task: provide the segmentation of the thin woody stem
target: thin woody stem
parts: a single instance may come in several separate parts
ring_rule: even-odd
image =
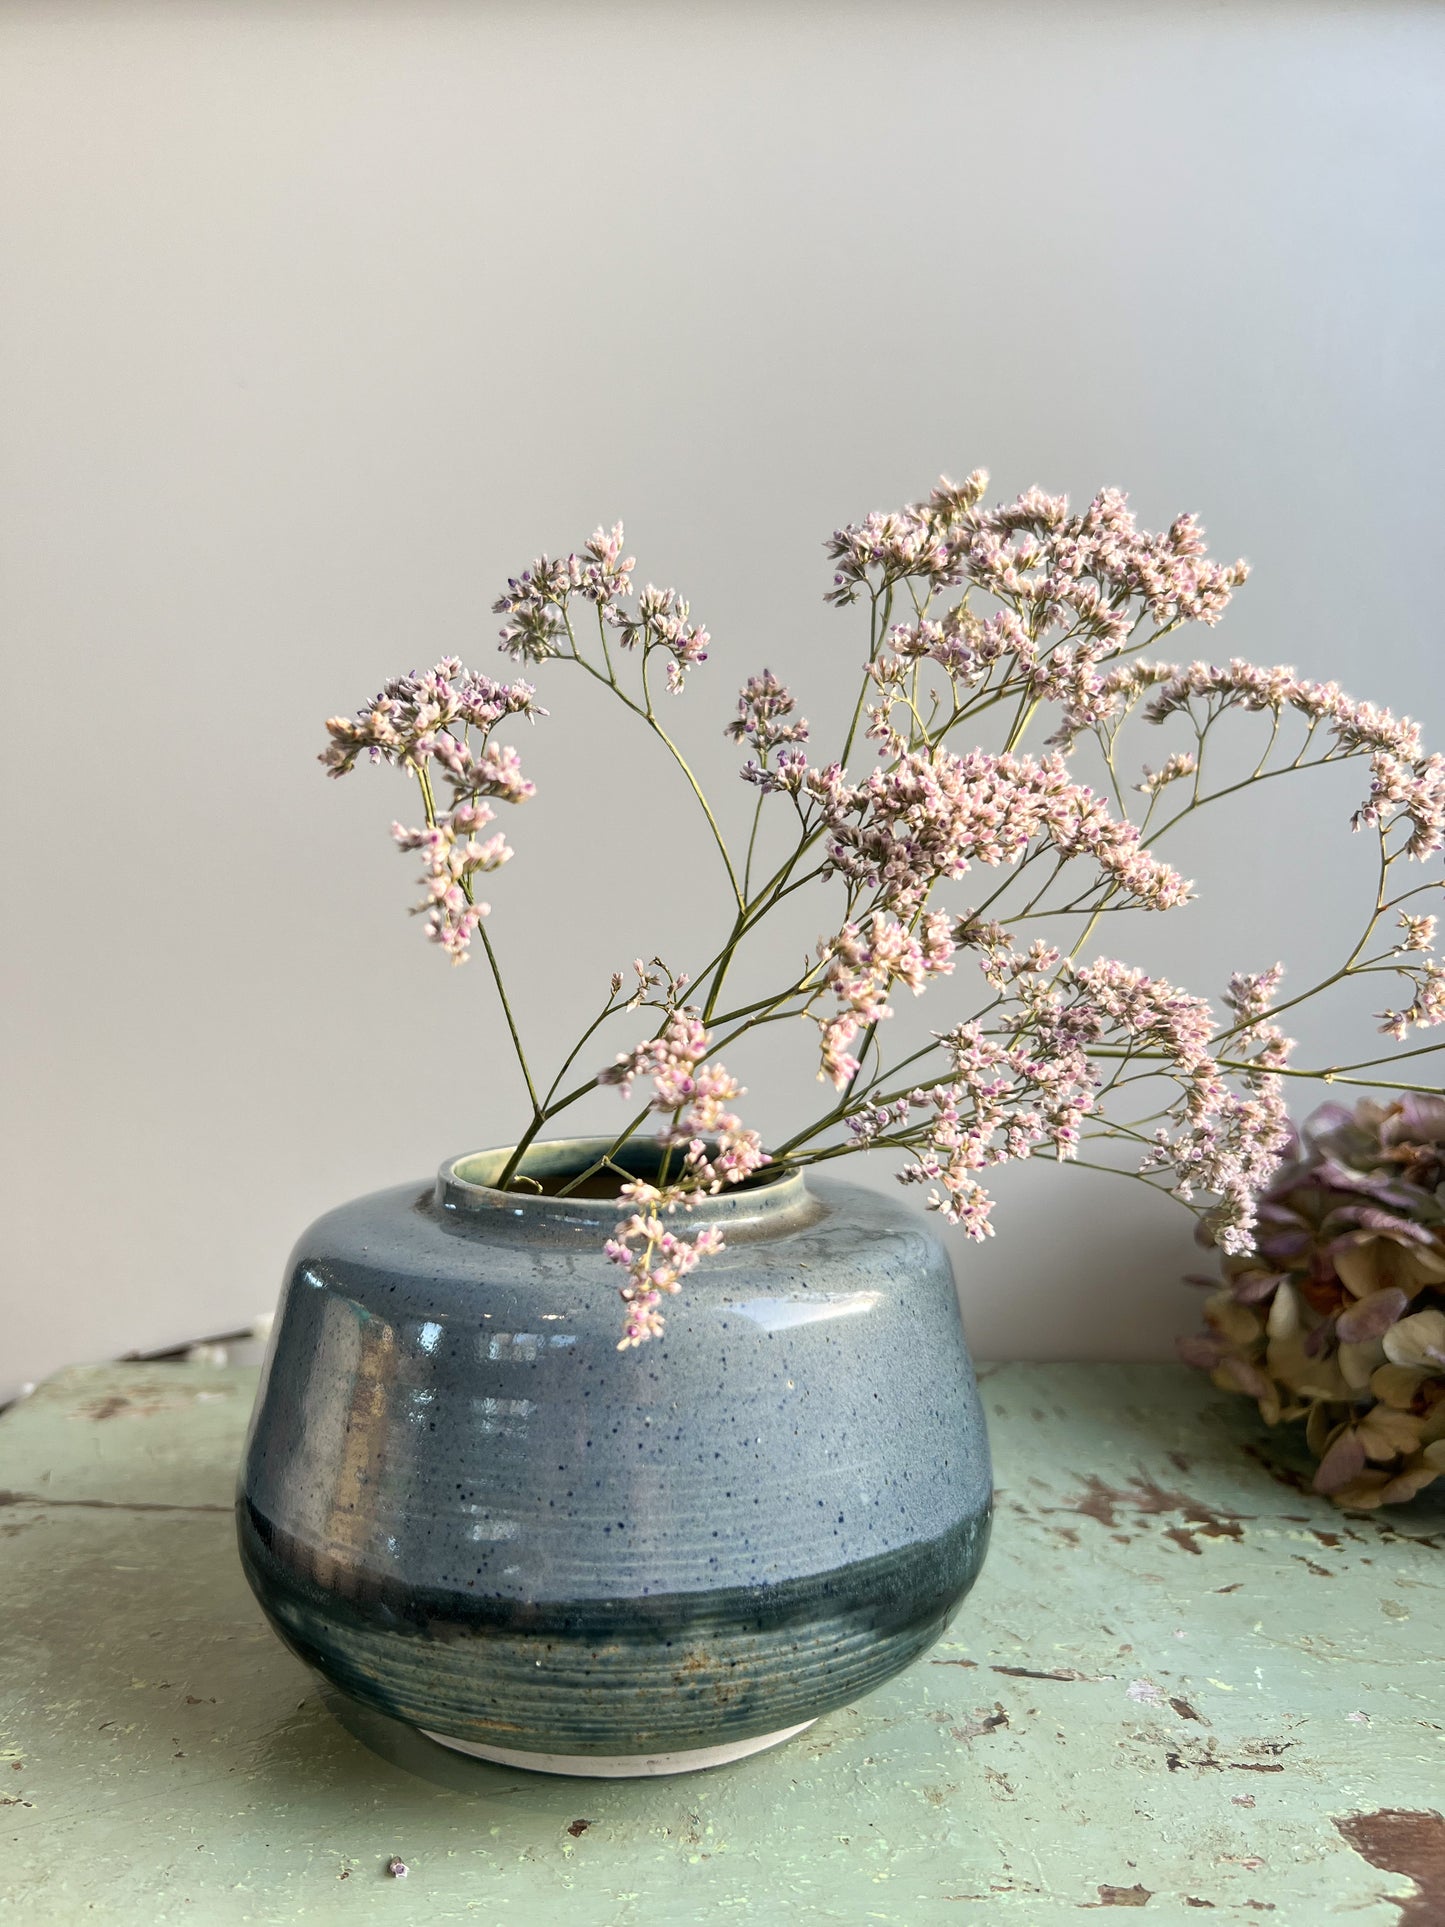
[[[666,748],[683,775],[703,812],[725,868],[730,886],[739,908],[743,907],[744,899],[727,845],[710,804],[695,774],[680,750],[657,719],[647,687],[646,656],[644,652],[642,672],[646,702],[640,704],[627,694],[612,672],[609,657],[609,673],[604,674],[578,649],[568,620],[567,627],[572,646],[569,658],[611,693],[650,728]]]

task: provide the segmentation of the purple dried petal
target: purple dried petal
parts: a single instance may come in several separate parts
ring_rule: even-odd
[[[1277,1272],[1246,1272],[1231,1284],[1231,1294],[1236,1301],[1243,1304],[1254,1304],[1272,1296],[1281,1284],[1288,1282],[1289,1273]]]
[[[1365,1448],[1357,1433],[1349,1428],[1340,1434],[1321,1459],[1313,1481],[1313,1490],[1322,1493],[1333,1492],[1346,1484],[1364,1469],[1366,1461]]]
[[[1359,1300],[1340,1314],[1336,1321],[1336,1330],[1341,1340],[1350,1343],[1362,1343],[1381,1337],[1403,1314],[1409,1301],[1406,1293],[1398,1287],[1390,1287]]]
[[[1377,1203],[1394,1206],[1413,1215],[1429,1202],[1429,1193],[1392,1173],[1382,1173],[1373,1177],[1365,1189]]]
[[[1180,1338],[1176,1342],[1177,1354],[1184,1363],[1202,1369],[1209,1370],[1219,1363],[1225,1349],[1223,1341],[1212,1335],[1201,1334]]]
[[[1307,1357],[1318,1358],[1327,1351],[1331,1335],[1331,1326],[1329,1320],[1324,1320],[1306,1333],[1302,1342],[1302,1349]]]
[[[1359,1215],[1364,1206],[1352,1206],[1331,1212],[1319,1227],[1319,1237],[1331,1253],[1369,1241],[1359,1236]]]
[[[1369,1190],[1374,1181],[1372,1174],[1344,1166],[1332,1156],[1327,1156],[1319,1167],[1316,1174],[1320,1188],[1353,1194]]]
[[[1375,1206],[1367,1206],[1360,1213],[1360,1224],[1366,1228],[1396,1239],[1423,1244],[1431,1242],[1431,1234],[1425,1227]]]
[[[1288,1231],[1270,1231],[1256,1239],[1257,1247],[1261,1255],[1276,1265],[1304,1256],[1314,1242],[1312,1233],[1308,1229],[1301,1228]]]
[[[1263,1370],[1238,1356],[1228,1356],[1219,1360],[1219,1370],[1242,1392],[1256,1399],[1265,1399],[1273,1393],[1273,1382]]]
[[[1336,1100],[1321,1105],[1311,1116],[1304,1127],[1304,1135],[1307,1141],[1315,1142],[1332,1132],[1356,1129],[1354,1111]]]
[[[1396,1102],[1395,1115],[1387,1119],[1381,1129],[1381,1140],[1386,1146],[1404,1142],[1445,1144],[1445,1098],[1420,1094],[1405,1093]]]
[[[1260,1202],[1260,1223],[1265,1224],[1297,1224],[1299,1220],[1299,1210],[1287,1202],[1282,1193],[1276,1197],[1267,1197]]]

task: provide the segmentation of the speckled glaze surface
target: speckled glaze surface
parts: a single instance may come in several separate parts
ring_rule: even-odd
[[[666,1337],[640,1351],[619,1352],[616,1274],[599,1249],[617,1216],[614,1202],[492,1191],[506,1153],[482,1153],[445,1164],[435,1185],[405,1185],[349,1203],[313,1224],[293,1253],[245,1450],[238,1493],[239,1544],[247,1577],[283,1640],[348,1694],[434,1734],[519,1755],[656,1755],[712,1749],[796,1727],[871,1690],[934,1642],[978,1572],[987,1540],[992,1488],[987,1443],[947,1257],[928,1227],[894,1201],[835,1179],[794,1176],[707,1202],[689,1222],[717,1221],[728,1242],[668,1305]],[[572,1168],[600,1144],[541,1146],[525,1169]]]

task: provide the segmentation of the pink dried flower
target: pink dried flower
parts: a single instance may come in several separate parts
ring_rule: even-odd
[[[1417,969],[1400,972],[1414,983],[1416,994],[1412,1003],[1403,1010],[1388,1010],[1381,1013],[1381,1032],[1402,1041],[1412,1028],[1425,1029],[1445,1024],[1445,964],[1432,961]]]
[[[926,577],[934,587],[960,579],[947,539],[926,514],[908,509],[894,514],[870,514],[862,524],[850,525],[834,533],[827,546],[829,554],[837,564],[833,587],[826,599],[842,607],[854,601],[874,570],[883,584],[912,576]]]
[[[737,717],[726,725],[724,733],[737,742],[749,741],[757,751],[762,764],[766,765],[770,752],[780,744],[797,745],[807,740],[810,728],[803,718],[791,724],[782,720],[792,714],[796,706],[790,691],[776,678],[771,670],[765,669],[760,675],[748,679],[739,695]]]
[[[1235,973],[1231,978],[1225,1001],[1244,1027],[1240,1033],[1241,1041],[1247,1042],[1259,1035],[1263,1018],[1272,1005],[1277,991],[1285,973],[1285,965],[1279,963],[1263,973]]]
[[[819,1074],[843,1091],[858,1074],[859,1062],[847,1052],[861,1028],[878,1023],[892,1015],[886,1000],[891,985],[898,981],[918,995],[932,977],[952,973],[954,945],[950,929],[951,919],[943,912],[931,912],[922,920],[921,935],[877,910],[865,928],[849,923],[833,938],[819,942],[819,958],[827,965],[823,984],[837,999],[841,1009],[831,1019],[819,1021],[822,1037],[822,1065]]]
[[[858,788],[840,787],[824,804],[832,834],[828,863],[855,884],[876,888],[883,904],[904,914],[915,908],[935,882],[963,877],[975,861],[992,867],[1017,861],[1044,826],[1052,794],[1068,784],[1061,765],[975,751],[962,758],[939,748],[902,756],[891,768],[875,770]]]
[[[1438,918],[1434,915],[1414,915],[1401,911],[1398,917],[1399,926],[1406,932],[1405,940],[1399,948],[1409,951],[1428,951],[1434,946]]]
[[[624,1007],[629,1010],[647,1006],[660,1008],[670,1015],[681,1007],[683,994],[691,980],[687,972],[676,972],[659,957],[654,957],[649,964],[640,958],[634,960],[633,968],[637,981],[637,988]],[[618,973],[613,986],[614,994],[622,987],[623,977]]]
[[[890,768],[876,770],[857,788],[838,784],[825,798],[825,817],[833,831],[827,862],[855,884],[876,889],[883,904],[906,915],[919,904],[936,882],[961,878],[975,861],[991,867],[1018,862],[1038,836],[1046,838],[1063,857],[1092,857],[1107,880],[1125,889],[1142,907],[1167,910],[1189,900],[1192,886],[1141,848],[1137,826],[1112,819],[1101,797],[1071,780],[1063,756],[1052,753],[1041,760],[977,750],[960,757],[942,748],[902,755]]]
[[[893,515],[875,515],[837,532],[827,546],[838,566],[828,601],[851,603],[865,587],[877,591],[905,578],[922,579],[929,590],[966,580],[1023,615],[1034,638],[1055,626],[1083,629],[1112,647],[1123,641],[1133,623],[1124,605],[1138,599],[1161,627],[1188,621],[1217,622],[1248,569],[1241,561],[1226,567],[1207,560],[1197,518],[1182,515],[1163,535],[1140,532],[1119,490],[1102,490],[1080,516],[1069,516],[1067,498],[1031,489],[1013,503],[986,510],[977,507],[988,478],[979,470],[961,489],[942,483],[929,500]]]
[[[1197,756],[1192,752],[1175,752],[1169,756],[1157,772],[1145,767],[1143,780],[1134,786],[1138,791],[1148,795],[1155,795],[1171,783],[1195,775],[1197,771]]]
[[[1217,713],[1230,707],[1279,713],[1292,708],[1314,726],[1327,725],[1332,741],[1331,755],[1371,755],[1371,793],[1354,817],[1355,827],[1388,827],[1397,817],[1409,821],[1412,831],[1404,852],[1413,859],[1427,856],[1445,844],[1445,759],[1437,754],[1422,757],[1418,724],[1371,704],[1353,701],[1335,684],[1300,680],[1289,667],[1261,668],[1236,658],[1224,667],[1196,661],[1185,670],[1173,669],[1144,713],[1155,724],[1201,700]]]
[[[668,1229],[661,1214],[674,1210],[680,1199],[676,1189],[661,1189],[636,1180],[623,1186],[622,1199],[639,1207],[620,1223],[604,1246],[606,1257],[626,1270],[629,1282],[619,1290],[628,1312],[618,1350],[631,1349],[662,1335],[665,1323],[657,1308],[663,1296],[677,1294],[682,1280],[704,1257],[721,1253],[726,1247],[717,1227],[703,1226],[689,1240]]]
[[[1134,823],[1112,819],[1103,800],[1082,785],[1072,785],[1059,791],[1047,826],[1051,842],[1066,857],[1091,856],[1107,880],[1123,889],[1141,909],[1166,910],[1182,906],[1193,897],[1193,886],[1168,865],[1156,859],[1142,847],[1140,830]]]
[[[599,1083],[617,1085],[623,1100],[630,1100],[634,1083],[640,1076],[652,1076],[655,1085],[654,1110],[675,1111],[685,1104],[691,1095],[691,1077],[698,1063],[705,1057],[711,1039],[695,1011],[677,1011],[659,1035],[641,1042],[630,1052],[619,1054],[614,1064],[599,1074]]]
[[[822,1133],[906,1153],[903,1181],[927,1183],[930,1203],[978,1238],[991,1231],[987,1173],[996,1163],[1043,1154],[1072,1159],[1085,1139],[1116,1137],[1145,1150],[1139,1170],[1199,1204],[1224,1249],[1241,1253],[1255,1235],[1256,1199],[1291,1140],[1281,1090],[1293,1045],[1273,1020],[1282,967],[1233,976],[1218,1020],[1207,1002],[1113,959],[1075,962],[1100,914],[1176,908],[1192,886],[1149,849],[1125,805],[1116,748],[1126,722],[1184,717],[1196,740],[1142,773],[1143,823],[1174,823],[1214,795],[1205,774],[1209,733],[1229,711],[1274,719],[1257,778],[1279,742],[1283,766],[1366,759],[1370,790],[1353,820],[1378,832],[1383,866],[1445,847],[1445,759],[1424,752],[1414,723],[1277,665],[1143,662],[1140,653],[1183,622],[1216,623],[1247,570],[1209,560],[1197,519],[1181,515],[1162,534],[1141,530],[1120,491],[1104,489],[1080,512],[1038,488],[988,508],[980,470],[895,513],[873,515],[834,534],[831,602],[871,601],[870,655],[840,760],[813,766],[792,693],[767,669],[744,684],[728,734],[747,749],[743,779],[791,802],[798,842],[766,882],[755,882],[758,814],[745,861],[734,865],[728,829],[653,712],[659,667],[675,693],[711,644],[675,590],[646,585],[635,597],[620,524],[559,561],[543,556],[499,598],[502,649],[533,660],[561,654],[593,672],[675,757],[723,858],[737,911],[730,936],[695,988],[726,1034],[801,1013],[820,1027],[822,1074],[843,1097],[788,1147],[800,1164],[842,1147],[805,1148]],[[450,657],[425,674],[396,679],[355,719],[332,719],[324,764],[340,776],[364,753],[417,775],[428,822],[395,835],[423,858],[428,934],[460,962],[487,906],[474,901],[475,878],[511,855],[500,835],[482,838],[494,804],[532,794],[514,751],[489,740],[503,716],[538,714],[530,685],[477,678]],[[685,1238],[668,1221],[768,1162],[734,1108],[743,1090],[720,1062],[684,972],[639,959],[630,1007],[657,1009],[659,1029],[598,1078],[628,1093],[644,1078],[661,1137],[656,1185],[634,1181],[609,1254],[626,1272],[627,1347],[661,1332],[660,1302],[720,1240],[712,1229]],[[842,878],[840,927],[786,991],[729,1009],[720,992],[737,950],[779,903],[816,878]],[[1445,1024],[1445,967],[1434,954],[1437,917],[1414,909],[1426,885],[1381,899],[1367,938],[1396,909],[1399,938],[1375,955],[1363,947],[1323,987],[1367,969],[1404,979],[1401,1007],[1380,1013],[1388,1035]],[[875,1035],[899,983],[915,993],[954,970],[959,949],[972,953],[987,989],[976,1010],[889,1069]],[[1341,1347],[1424,1345],[1389,1285],[1339,1315]],[[1238,1386],[1275,1396],[1260,1357],[1230,1348],[1227,1323],[1274,1288],[1251,1271],[1201,1349]],[[1347,1425],[1325,1455],[1329,1481],[1358,1486],[1396,1422]],[[1084,735],[1097,738],[1118,810],[1070,772],[1068,754]],[[935,888],[986,871],[978,908],[957,918],[929,906]],[[1052,716],[1044,754],[1024,754],[1020,741],[1042,705]],[[879,752],[859,781],[843,767],[860,731]],[[1059,942],[1012,933],[1019,919],[1057,919]],[[976,719],[1003,748],[952,744]],[[585,1039],[622,1006],[622,973]],[[1347,1236],[1379,1232],[1381,1208],[1372,1203]],[[1425,1476],[1411,1460],[1386,1490]]]
[[[689,604],[672,589],[659,589],[649,583],[641,593],[635,613],[629,613],[617,602],[603,610],[604,620],[618,631],[622,646],[631,650],[641,644],[645,656],[655,649],[662,649],[671,659],[667,668],[667,685],[674,694],[681,691],[685,669],[706,661],[710,638],[706,628],[688,625]]]
[[[663,1140],[668,1146],[685,1148],[684,1167],[688,1189],[715,1192],[724,1184],[741,1182],[768,1161],[756,1132],[743,1128],[740,1119],[725,1106],[744,1091],[721,1065],[705,1063],[712,1038],[693,1009],[676,1010],[660,1033],[625,1053],[599,1074],[598,1083],[617,1085],[624,1099],[630,1098],[635,1080],[650,1075],[654,1087],[649,1109],[672,1116]]]
[[[506,715],[541,715],[529,683],[502,684],[468,671],[456,657],[448,657],[427,673],[394,678],[354,719],[336,717],[325,724],[332,742],[320,758],[333,778],[349,773],[360,754],[412,771],[422,785],[429,816],[433,814],[431,773],[438,774],[451,789],[451,808],[420,829],[393,824],[393,835],[400,849],[423,852],[425,895],[413,912],[426,916],[426,934],[458,964],[466,962],[469,943],[488,907],[471,900],[474,876],[497,868],[513,854],[500,833],[479,844],[474,834],[494,817],[485,797],[517,804],[534,795],[535,786],[523,776],[516,750],[488,741],[490,729]]]
[[[510,617],[500,632],[501,648],[512,657],[540,661],[562,652],[566,638],[566,607],[573,593],[593,603],[609,618],[631,586],[630,573],[635,565],[633,557],[622,557],[623,527],[619,521],[609,533],[599,527],[586,544],[583,555],[572,554],[557,562],[544,555],[518,577],[509,580],[506,591],[493,603],[494,612]]]
[[[536,705],[533,686],[521,681],[507,685],[472,673],[455,657],[443,659],[432,671],[395,678],[353,718],[333,717],[325,725],[332,742],[319,758],[333,778],[348,774],[363,751],[372,759],[413,768],[436,753],[438,743],[456,740],[446,733],[458,726],[486,733],[504,716],[517,713],[531,719],[547,713]]]
[[[1411,824],[1411,835],[1404,849],[1408,857],[1418,859],[1434,853],[1445,844],[1445,759],[1438,754],[1415,760],[1381,749],[1371,757],[1371,785],[1369,798],[1356,814],[1354,825],[1386,827],[1400,816]]]
[[[514,804],[527,800],[535,793],[535,785],[522,776],[519,756],[511,747],[487,743],[478,754],[447,734],[437,738],[430,752],[456,794],[464,797],[492,796]]]
[[[435,825],[410,830],[398,823],[393,825],[392,834],[400,850],[422,852],[425,894],[412,913],[426,915],[426,936],[445,950],[455,965],[466,962],[470,940],[482,918],[489,913],[489,905],[472,901],[469,894],[473,877],[497,868],[513,854],[500,833],[479,844],[471,833],[491,819],[492,812],[481,804],[461,806],[438,819]]]

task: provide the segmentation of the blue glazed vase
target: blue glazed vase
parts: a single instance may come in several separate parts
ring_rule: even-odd
[[[781,1740],[888,1679],[936,1640],[979,1571],[988,1537],[992,1485],[986,1436],[947,1255],[929,1228],[901,1205],[850,1183],[797,1173],[716,1196],[688,1215],[687,1229],[714,1222],[727,1241],[668,1303],[665,1337],[639,1350],[618,1351],[617,1273],[600,1250],[619,1213],[615,1198],[495,1190],[506,1150],[450,1161],[433,1185],[391,1188],[335,1209],[305,1232],[291,1260],[245,1450],[236,1509],[247,1578],[282,1640],[347,1694],[468,1753],[547,1771],[621,1776],[715,1765]],[[521,1169],[550,1188],[596,1159],[604,1140],[535,1146]]]

